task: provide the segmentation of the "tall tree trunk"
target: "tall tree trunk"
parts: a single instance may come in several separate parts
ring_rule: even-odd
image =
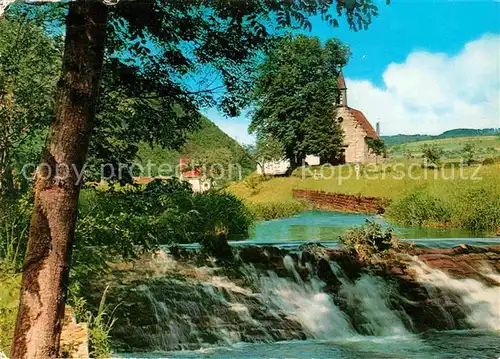
[[[29,242],[24,264],[20,303],[11,354],[11,359],[26,358],[55,358],[58,354],[60,335],[64,312],[65,298],[76,219],[79,188],[74,170],[81,170],[86,159],[90,136],[92,131],[104,53],[107,16],[107,8],[101,2],[89,0],[79,0],[70,3],[66,23],[66,34],[62,73],[58,85],[54,115],[42,161],[43,165],[37,175],[35,187],[35,200],[33,214],[31,220]],[[61,172],[56,175],[57,168]]]

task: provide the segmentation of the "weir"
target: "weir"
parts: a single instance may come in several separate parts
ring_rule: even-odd
[[[454,278],[440,270],[429,266],[415,256],[406,270],[375,270],[356,265],[351,259],[340,256],[338,251],[325,249],[315,246],[298,253],[272,247],[251,247],[237,249],[239,261],[229,265],[219,266],[199,252],[188,250],[175,260],[171,254],[162,251],[135,264],[136,275],[128,280],[116,272],[119,283],[112,286],[108,297],[120,305],[117,310],[118,321],[112,333],[116,348],[125,352],[188,350],[231,345],[242,342],[257,343],[296,340],[358,341],[367,338],[410,337],[429,330],[499,330],[500,316],[499,310],[500,286],[499,276],[485,266],[489,263],[478,262],[477,276],[473,278]]]

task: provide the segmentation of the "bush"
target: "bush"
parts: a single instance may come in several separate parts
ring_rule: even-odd
[[[264,175],[260,175],[256,173],[252,173],[246,178],[244,182],[245,186],[251,190],[252,195],[254,195],[258,193],[260,189],[260,186],[263,182],[268,181],[271,177]]]
[[[261,202],[257,203],[253,203],[249,205],[249,209],[256,219],[261,220],[270,220],[288,217],[290,217],[307,209],[307,205],[303,202],[294,200],[289,200],[287,201]]]
[[[484,185],[478,188],[462,187],[455,187],[441,192],[437,195],[431,195],[428,190],[416,190],[401,199],[390,204],[386,211],[388,218],[396,223],[404,225],[431,226],[446,226],[467,229],[473,231],[497,231],[500,227],[500,197],[494,183],[490,186]]]
[[[108,260],[124,260],[135,258],[146,251],[153,249],[159,244],[194,243],[204,243],[206,238],[213,238],[222,235],[229,240],[239,240],[246,239],[254,218],[240,199],[231,194],[213,191],[202,193],[193,193],[189,184],[172,179],[166,181],[156,180],[143,187],[130,186],[118,191],[112,188],[108,191],[89,189],[82,191],[80,203],[80,214],[76,232],[78,246],[75,248],[72,281],[80,283],[84,288],[87,280],[97,277],[97,273],[106,270]]]
[[[466,191],[456,193],[450,202],[450,207],[453,208],[452,215],[452,224],[458,227],[466,228],[472,231],[498,231],[500,228],[500,198],[494,191],[487,188],[473,188]]]
[[[108,286],[104,291],[100,301],[99,306],[95,314],[85,308],[87,308],[86,301],[80,297],[73,301],[72,305],[79,322],[83,322],[87,323],[89,340],[89,357],[98,359],[111,357],[111,337],[110,333],[116,320],[114,316],[117,306],[112,309],[106,305],[106,298]]]
[[[482,162],[483,165],[492,165],[498,163],[500,163],[500,157],[486,157]]]
[[[223,235],[229,240],[242,240],[248,237],[249,229],[253,223],[253,217],[241,200],[231,194],[212,191],[204,193],[191,194],[186,197],[182,195],[168,197],[169,204],[162,214],[157,217],[153,223],[157,241],[162,244],[188,243],[201,242],[207,237]]]
[[[450,222],[451,216],[450,209],[439,199],[422,190],[418,190],[412,192],[403,198],[392,203],[386,210],[386,215],[392,220],[399,224],[406,225],[426,226],[440,224],[446,224]]]
[[[427,160],[429,163],[433,164],[438,167],[440,166],[441,162],[441,158],[444,154],[444,150],[436,145],[434,145],[428,146],[426,143],[422,149],[423,158]]]
[[[384,231],[381,225],[367,220],[366,221],[365,225],[347,230],[343,235],[339,237],[339,242],[343,244],[347,250],[353,251],[360,260],[374,263],[382,259],[382,257],[390,251],[403,252],[413,247],[413,245],[399,241],[394,235],[392,228],[389,228]]]

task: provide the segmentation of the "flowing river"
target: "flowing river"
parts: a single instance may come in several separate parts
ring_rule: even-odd
[[[436,318],[448,330],[418,330],[418,315],[410,317],[411,312],[404,306],[412,299],[404,298],[385,278],[363,272],[353,279],[336,262],[330,261],[328,266],[337,283],[334,295],[326,290],[325,283],[316,276],[310,276],[305,280],[302,274],[305,267],[295,258],[287,255],[281,260],[288,277],[269,270],[258,270],[252,265],[245,265],[244,271],[253,290],[241,287],[239,282],[214,274],[206,268],[186,268],[167,256],[155,261],[156,268],[164,267],[177,273],[189,272],[191,277],[201,278],[198,282],[187,284],[175,279],[160,283],[156,280],[135,290],[146,298],[155,324],[138,328],[131,337],[139,343],[146,342],[147,351],[118,353],[125,358],[428,358],[500,358],[500,275],[486,268],[484,273],[494,285],[487,285],[475,279],[456,279],[416,261],[414,267],[416,277],[431,298],[442,298],[444,292],[450,294],[438,307]],[[249,240],[232,244],[237,247],[270,245],[294,251],[305,242],[320,242],[329,248],[338,246],[336,239],[346,228],[363,224],[367,219],[387,225],[380,217],[365,215],[310,211],[291,218],[260,223]],[[450,248],[462,243],[474,246],[500,244],[500,238],[487,238],[481,233],[471,233],[463,230],[407,228],[395,227],[398,237],[416,242],[417,247],[438,248]],[[457,320],[454,307],[446,303],[456,297],[464,314],[463,319]],[[208,345],[204,341],[208,335],[218,344]],[[199,348],[183,345],[192,341],[200,343]],[[185,350],[165,351],[178,345]]]

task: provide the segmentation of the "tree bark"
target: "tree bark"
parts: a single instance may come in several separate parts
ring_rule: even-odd
[[[70,3],[66,23],[66,33],[62,72],[56,95],[56,105],[46,146],[42,160],[42,165],[37,173],[34,208],[31,220],[28,247],[24,263],[20,303],[11,354],[11,359],[26,358],[54,358],[58,356],[60,335],[64,314],[65,298],[77,212],[77,205],[80,189],[75,170],[81,171],[87,156],[89,141],[93,126],[104,53],[107,16],[107,8],[102,2],[89,0],[78,0]]]

